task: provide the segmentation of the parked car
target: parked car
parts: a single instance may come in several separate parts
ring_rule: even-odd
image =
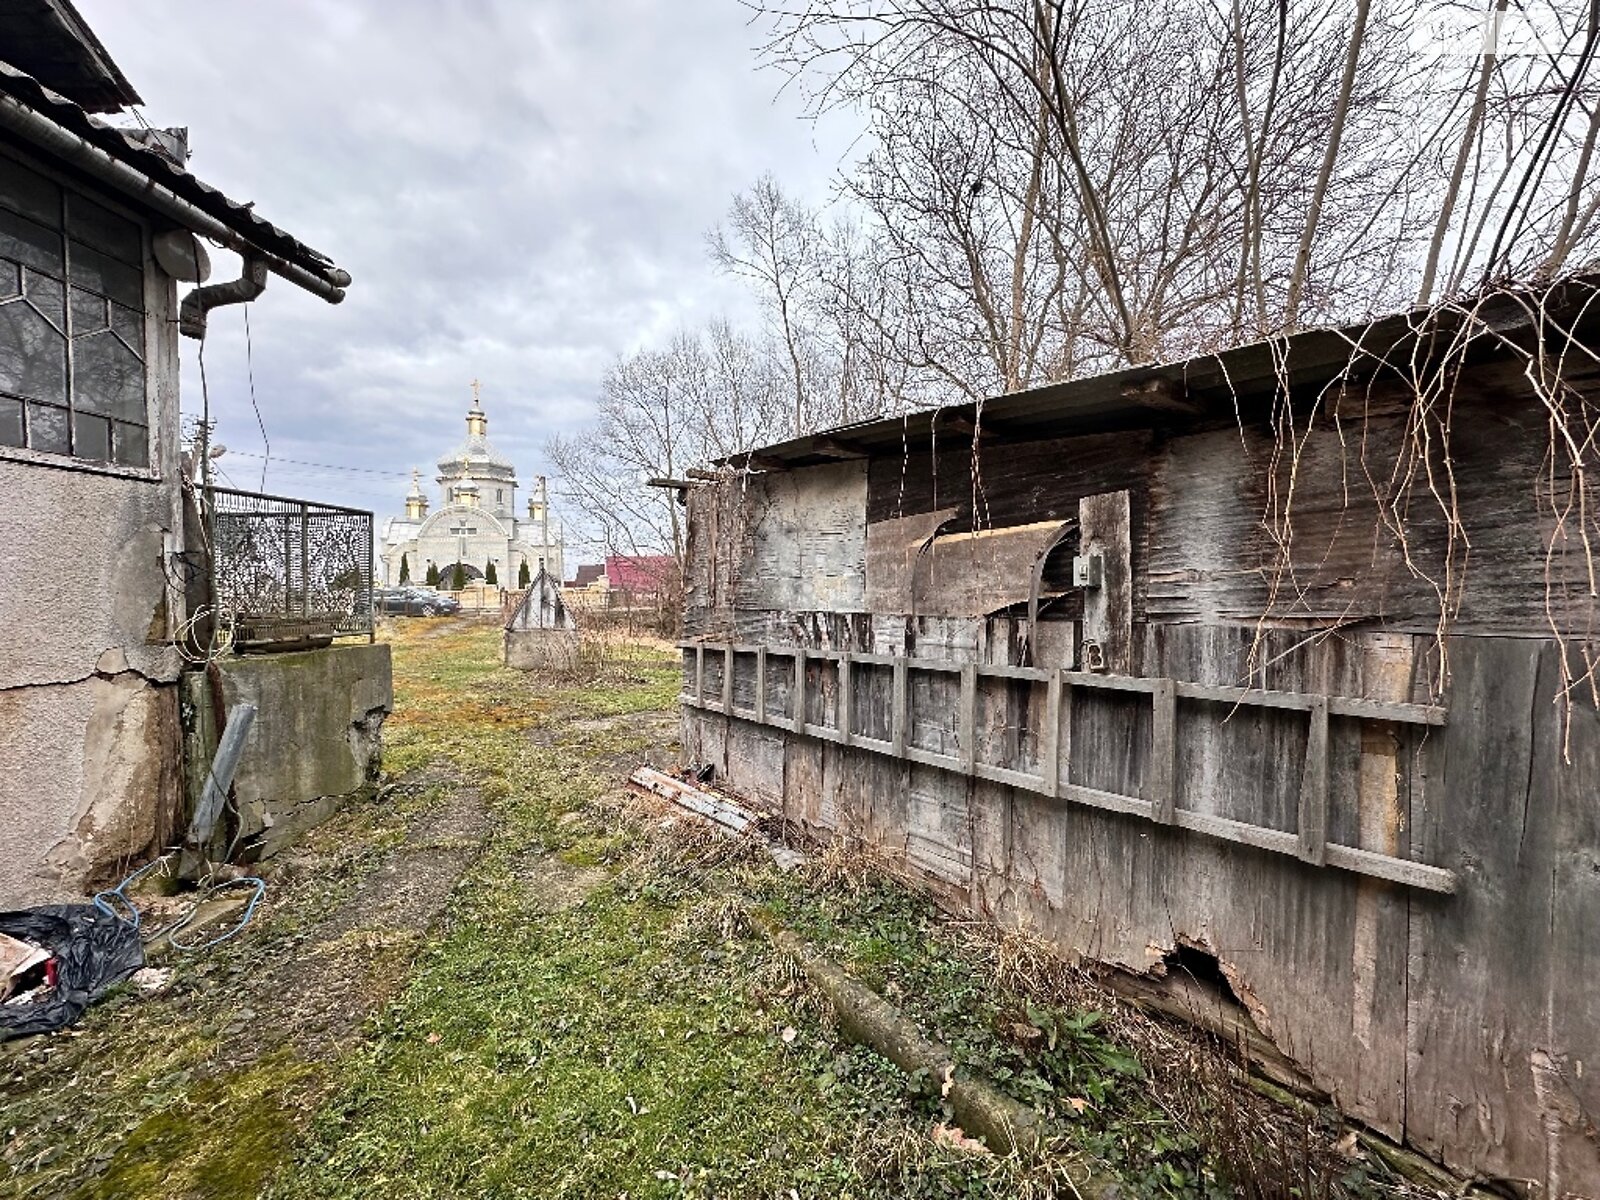
[[[413,616],[455,615],[461,611],[460,603],[451,597],[426,588],[403,587],[377,589],[374,594],[376,611],[383,614]]]

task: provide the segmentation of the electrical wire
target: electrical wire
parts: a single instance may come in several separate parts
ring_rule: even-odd
[[[411,474],[407,471],[396,471],[384,469],[356,467],[296,460],[279,456],[273,456],[272,463],[294,465],[324,470],[375,475],[409,479]],[[230,450],[228,454],[245,457],[260,458],[265,456],[251,452]]]
[[[247,375],[251,402],[258,424],[265,450],[262,461],[260,492],[266,493],[267,468],[271,460],[270,440],[266,431],[263,417],[257,400],[253,369],[253,350],[251,332],[250,305],[248,301],[243,305],[244,313],[244,325],[246,338]]]

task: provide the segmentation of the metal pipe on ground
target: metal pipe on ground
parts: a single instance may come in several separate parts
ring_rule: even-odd
[[[243,752],[246,739],[258,712],[254,704],[240,702],[229,713],[186,839],[179,875],[190,878],[206,860],[205,851],[223,809]]]

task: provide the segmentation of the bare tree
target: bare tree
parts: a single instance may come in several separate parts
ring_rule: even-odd
[[[682,513],[671,490],[646,487],[649,478],[682,478],[685,471],[778,436],[787,417],[782,376],[774,377],[770,354],[761,345],[720,321],[697,333],[680,333],[665,350],[645,350],[613,363],[602,379],[596,423],[576,435],[552,438],[545,449],[558,473],[558,489],[585,530],[606,548],[633,553],[668,553],[682,561],[685,532]]]
[[[1498,19],[1506,6],[1481,0],[1437,0],[1421,13],[1410,0],[1203,0],[1105,5],[1076,0],[805,0],[796,6],[767,6],[766,60],[793,75],[818,110],[849,105],[865,115],[872,151],[844,184],[868,216],[906,300],[888,331],[911,394],[985,395],[1074,371],[1181,355],[1294,327],[1351,320],[1431,294],[1449,260],[1448,289],[1459,289],[1505,254],[1510,271],[1555,271],[1596,251],[1596,203],[1587,184],[1600,131],[1600,98],[1588,80],[1593,21],[1539,0],[1521,6],[1530,27],[1541,29],[1538,52],[1476,54],[1418,36],[1420,26]]]

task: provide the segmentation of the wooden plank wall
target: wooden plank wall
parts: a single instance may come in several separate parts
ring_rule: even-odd
[[[1486,367],[1459,388],[1450,439],[1459,509],[1473,551],[1449,649],[1448,726],[1430,731],[1347,717],[1327,717],[1327,810],[1302,808],[1300,767],[1312,727],[1305,715],[1178,702],[1170,765],[1154,764],[1151,699],[1107,694],[1071,706],[1057,734],[1074,743],[1072,783],[1138,794],[1170,773],[1173,806],[1304,835],[1320,819],[1330,840],[1454,870],[1457,893],[1437,895],[737,719],[685,710],[685,756],[714,764],[733,786],[823,833],[861,839],[918,873],[950,903],[1041,930],[1067,951],[1136,970],[1154,969],[1179,944],[1213,952],[1263,1029],[1357,1117],[1465,1169],[1530,1181],[1544,1195],[1600,1195],[1600,854],[1600,722],[1592,706],[1559,707],[1560,651],[1549,639],[1545,585],[1548,548],[1556,616],[1578,628],[1600,627],[1596,601],[1582,585],[1575,536],[1559,541],[1535,489],[1566,487],[1560,468],[1545,464],[1546,420],[1512,375]],[[1437,592],[1411,572],[1377,512],[1407,427],[1394,389],[1376,383],[1301,421],[1291,565],[1266,621],[1257,623],[1272,593],[1270,521],[1274,438],[1260,425],[968,445],[766,476],[692,494],[687,630],[704,640],[905,655],[912,662],[1015,664],[1030,632],[1016,614],[896,612],[908,575],[908,536],[1072,519],[1084,496],[1129,491],[1135,675],[1420,702],[1435,688]],[[1038,762],[1038,688],[988,681],[977,690],[975,758],[1026,765]],[[914,746],[959,754],[960,676],[911,671]],[[848,690],[856,729],[884,738],[892,728],[886,669],[857,667]],[[1036,665],[1078,666],[1077,606],[1065,604],[1033,632]],[[1425,497],[1412,498],[1412,555],[1425,560],[1443,544],[1445,521]],[[838,720],[837,668],[809,666],[807,720]],[[784,658],[768,658],[767,709],[791,712],[792,678]],[[735,661],[735,704],[752,704]],[[704,686],[720,689],[720,659]],[[874,562],[898,567],[875,581]]]
[[[1234,990],[1278,1047],[1304,1065],[1347,1113],[1462,1167],[1529,1179],[1582,1196],[1600,1186],[1600,1157],[1587,1124],[1600,1099],[1589,1064],[1600,1047],[1600,1007],[1589,981],[1600,957],[1591,932],[1600,926],[1600,823],[1583,780],[1600,767],[1600,724],[1587,709],[1573,728],[1574,766],[1560,766],[1559,715],[1548,702],[1554,647],[1525,639],[1461,638],[1454,647],[1460,688],[1443,732],[1337,716],[1329,719],[1329,839],[1456,869],[1464,878],[1456,896],[1430,894],[904,761],[686,709],[686,747],[717,765],[729,785],[825,835],[859,839],[922,878],[948,903],[1041,932],[1070,953],[1142,972],[1180,945],[1214,953]],[[1307,734],[1304,714],[1270,712],[1247,724],[1226,706],[1183,701],[1174,774],[1178,806],[1294,831],[1299,774]],[[1293,648],[1295,637],[1281,630],[1271,637],[1267,686],[1403,699],[1419,690],[1426,639],[1378,633]],[[1075,782],[1136,791],[1149,772],[1149,709],[1109,696],[1073,706],[1067,728],[1087,769]],[[1255,635],[1251,628],[1147,626],[1140,651],[1147,670],[1208,685],[1239,682]],[[982,756],[1005,754],[1009,709],[1037,700],[994,696]]]

